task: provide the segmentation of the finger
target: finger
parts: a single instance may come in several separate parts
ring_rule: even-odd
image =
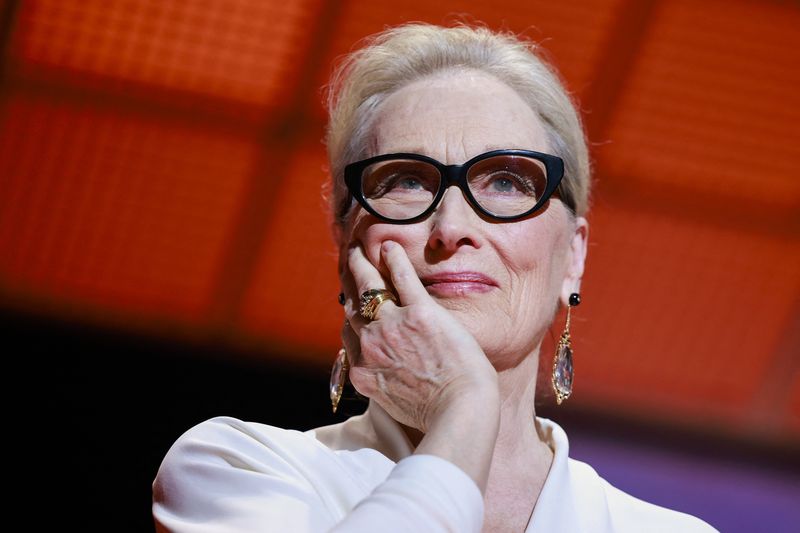
[[[350,322],[355,332],[360,335],[363,328],[370,322],[361,316],[361,294],[368,289],[385,288],[386,282],[378,271],[366,257],[359,245],[355,244],[348,250],[347,267],[342,271],[341,278],[346,295],[345,302],[345,316]],[[386,301],[381,304],[381,308],[391,301]],[[381,313],[386,311],[382,308]]]
[[[360,246],[351,248],[348,264],[352,274],[354,282],[358,290],[359,299],[354,302],[360,309],[360,295],[364,292],[371,289],[386,289],[386,282],[375,266],[368,260]],[[380,306],[379,313],[384,314],[391,308],[395,308],[395,304],[390,300],[385,300]]]
[[[365,291],[371,289],[386,289],[386,283],[378,270],[367,258],[364,253],[363,248],[359,245],[352,245],[348,251],[348,267],[352,275],[357,291],[359,295]]]
[[[386,241],[382,243],[381,250],[384,262],[387,266],[390,272],[392,283],[397,291],[401,302],[405,305],[409,305],[419,303],[430,300],[431,298],[419,278],[404,249],[398,243],[391,241]]]

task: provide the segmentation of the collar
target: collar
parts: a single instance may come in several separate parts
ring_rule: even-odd
[[[553,421],[545,418],[536,417],[534,421],[539,436],[553,451],[553,461],[527,527],[524,533],[549,533],[553,531],[579,532],[583,530],[579,517],[591,510],[582,508],[579,514],[578,495],[576,491],[581,488],[574,485],[569,456],[569,444],[567,436],[563,429]],[[354,450],[366,447],[374,449],[395,463],[413,454],[414,448],[400,425],[382,407],[371,401],[365,413],[351,418],[339,426],[336,442],[327,443],[337,449],[349,449]]]
[[[578,520],[578,512],[569,469],[569,445],[566,433],[560,426],[551,420],[544,418],[536,417],[535,422],[537,431],[541,439],[552,449],[554,454],[552,464],[535,506],[525,533],[542,533],[556,531],[565,531],[576,532],[581,530]]]

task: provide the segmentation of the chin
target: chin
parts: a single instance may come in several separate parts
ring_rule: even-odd
[[[543,337],[539,336],[527,335],[532,329],[525,327],[511,327],[508,322],[499,323],[493,318],[488,320],[485,314],[480,317],[469,316],[462,322],[475,338],[489,360],[497,371],[506,370],[517,366],[530,357],[538,353],[540,343]]]
[[[533,336],[522,339],[520,335],[533,330],[531,326],[513,324],[506,311],[498,309],[485,299],[475,298],[438,298],[434,296],[435,301],[452,313],[455,318],[471,333],[483,350],[487,357],[498,371],[518,365],[523,360],[536,350],[536,338],[540,341],[546,328],[542,329],[542,334],[533,339]]]

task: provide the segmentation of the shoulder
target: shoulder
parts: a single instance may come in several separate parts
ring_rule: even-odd
[[[585,503],[587,508],[595,508],[599,505],[606,508],[613,532],[632,532],[665,533],[677,531],[692,533],[713,533],[718,531],[705,522],[691,515],[659,506],[639,499],[613,486],[604,479],[588,464],[569,458],[569,468],[571,480],[579,504]]]
[[[153,513],[159,530],[183,530],[187,524],[202,523],[222,527],[247,526],[267,520],[276,524],[298,513],[309,515],[310,508],[319,510],[313,518],[329,524],[330,513],[325,513],[329,503],[319,489],[332,475],[333,454],[317,441],[313,435],[223,416],[206,420],[189,429],[176,440],[165,456],[153,482]]]
[[[213,452],[212,455],[219,455],[224,452],[257,455],[266,454],[270,456],[291,450],[295,450],[313,446],[315,442],[313,436],[294,430],[290,430],[254,422],[250,422],[227,416],[219,416],[204,421],[187,430],[173,444],[167,454],[165,460],[181,453]]]
[[[173,443],[162,462],[157,479],[166,471],[190,467],[195,467],[199,464],[214,464],[238,467],[254,471],[271,472],[277,469],[288,470],[298,457],[312,455],[318,446],[314,438],[299,431],[289,430],[253,422],[248,422],[225,416],[220,416],[201,422],[185,432]]]

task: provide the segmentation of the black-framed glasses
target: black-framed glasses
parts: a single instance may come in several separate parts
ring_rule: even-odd
[[[435,210],[449,186],[457,185],[474,209],[488,218],[503,221],[513,221],[529,216],[545,205],[560,184],[564,169],[563,160],[557,156],[528,150],[509,149],[490,151],[479,155],[460,165],[447,165],[427,156],[411,153],[396,153],[380,155],[349,164],[344,169],[345,182],[351,194],[365,210],[384,222],[406,224],[421,220]]]

